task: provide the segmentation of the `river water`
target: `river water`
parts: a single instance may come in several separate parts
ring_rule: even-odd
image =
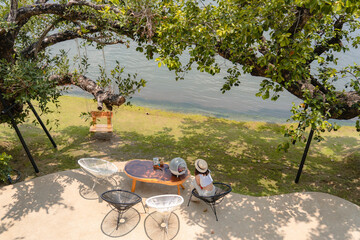
[[[125,68],[125,72],[130,74],[137,73],[138,79],[142,78],[147,81],[146,87],[134,95],[130,102],[136,105],[188,113],[194,113],[237,120],[250,121],[285,122],[291,115],[290,110],[293,103],[297,104],[302,102],[287,92],[283,92],[277,101],[265,100],[255,96],[259,88],[259,84],[263,78],[246,75],[241,75],[241,84],[222,95],[220,90],[224,81],[222,77],[226,76],[226,69],[233,65],[228,61],[220,57],[216,60],[222,65],[221,73],[214,76],[194,70],[186,74],[184,80],[175,81],[175,74],[171,72],[164,66],[159,68],[155,60],[147,60],[143,54],[135,51],[135,43],[129,48],[120,44],[105,47],[104,51],[97,50],[93,47],[86,47],[86,49],[80,49],[80,54],[88,56],[91,66],[86,75],[94,79],[99,76],[98,65],[103,65],[105,60],[105,67],[108,72],[114,67],[116,59]],[[70,59],[79,52],[78,44],[73,40],[58,44],[53,47],[53,53],[55,53],[60,49],[66,50]],[[345,65],[359,59],[360,53],[359,49],[353,49],[347,55],[341,56],[340,65]],[[73,88],[68,94],[88,97],[92,96],[77,88]],[[185,55],[181,58],[185,60],[189,57]],[[340,121],[347,125],[348,122]]]

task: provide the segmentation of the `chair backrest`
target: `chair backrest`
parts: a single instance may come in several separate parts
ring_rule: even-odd
[[[113,113],[109,111],[105,112],[99,111],[91,111],[92,121],[92,125],[90,128],[90,132],[112,132],[113,130],[111,119],[112,119]],[[98,118],[104,118],[106,117],[107,119],[107,124],[98,124],[97,121]]]
[[[181,205],[184,201],[183,197],[179,195],[171,194],[167,194],[163,195],[159,195],[151,197],[146,200],[146,204],[147,206],[155,209],[159,212],[170,212],[176,208],[177,207]]]
[[[118,167],[112,163],[108,161],[102,159],[94,158],[83,158],[78,160],[78,163],[84,171],[91,175],[95,177],[103,177],[101,178],[109,177],[118,171]]]
[[[123,211],[142,201],[142,198],[138,195],[134,193],[125,190],[117,189],[113,189],[115,190],[110,190],[105,192],[101,194],[101,198],[108,203],[120,211]]]

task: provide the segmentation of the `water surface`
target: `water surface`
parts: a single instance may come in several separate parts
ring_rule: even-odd
[[[222,66],[221,73],[214,76],[194,70],[192,70],[184,76],[184,80],[175,81],[175,74],[163,66],[159,68],[155,60],[147,60],[142,53],[135,51],[135,47],[128,48],[120,44],[105,47],[104,51],[97,50],[93,47],[86,47],[86,49],[80,49],[80,54],[88,56],[91,67],[87,74],[91,78],[95,79],[99,76],[98,65],[105,65],[107,71],[111,70],[114,66],[117,59],[124,68],[126,73],[137,73],[139,78],[144,78],[147,82],[147,86],[133,96],[131,102],[136,105],[159,108],[165,110],[204,114],[205,115],[240,120],[268,121],[273,122],[285,122],[291,115],[290,111],[292,103],[299,104],[301,101],[287,92],[283,92],[277,101],[265,100],[255,96],[259,88],[259,84],[263,78],[246,75],[241,76],[241,84],[222,95],[220,90],[224,81],[222,77],[226,76],[226,70],[233,65],[228,61],[220,57],[216,59]],[[54,46],[53,48],[55,53],[61,48],[68,51],[68,55],[71,59],[79,50],[75,41],[71,40]],[[340,61],[340,65],[344,65],[356,59],[360,52],[355,49],[348,54],[342,57]],[[92,96],[75,87],[69,94],[73,94],[81,96]],[[181,57],[185,60],[189,57],[185,55]]]

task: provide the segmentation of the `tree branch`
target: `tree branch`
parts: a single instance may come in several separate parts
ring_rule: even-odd
[[[332,119],[346,120],[351,119],[360,115],[360,96],[357,92],[353,91],[344,92],[340,91],[335,91],[336,98],[338,103],[334,103],[334,104],[328,107],[328,109]],[[305,90],[309,92],[312,98],[321,98],[325,103],[327,100],[326,95],[329,91],[321,84],[315,79],[312,76],[310,80],[305,80],[293,82],[289,84],[290,81],[285,81],[279,84],[292,94],[300,99],[305,100],[304,93]],[[339,113],[338,109],[342,109],[342,112]]]
[[[335,93],[337,97],[339,104],[335,104],[330,107],[329,111],[332,119],[343,119],[341,120],[351,119],[360,115],[360,95],[353,91],[345,92],[341,92],[339,91]],[[285,80],[279,84],[292,94],[300,99],[305,99],[304,90],[309,91],[312,97],[321,97],[325,102],[328,90],[320,83],[315,78],[305,79],[301,81],[291,81],[291,76],[290,72],[282,73]],[[235,59],[232,55],[229,49],[222,49],[218,45],[218,51],[219,55],[226,59],[244,65],[253,67],[251,75],[258,76],[267,77],[267,67],[261,67],[257,64],[255,55],[250,53],[246,55],[247,57]],[[344,109],[340,114],[338,109]]]
[[[301,31],[304,27],[307,22],[312,16],[312,15],[309,10],[309,9],[301,7],[298,7],[297,10],[296,15],[298,15],[298,16],[292,26],[289,28],[288,33],[292,33],[291,34],[290,38],[293,38],[295,34]]]
[[[54,3],[48,3],[46,4],[40,4],[28,6],[23,7],[18,9],[17,14],[16,22],[18,23],[19,27],[23,26],[31,17],[39,15],[48,14],[53,14],[63,18],[71,21],[78,20],[82,20],[84,21],[89,20],[93,21],[99,18],[96,14],[90,13],[86,13],[79,11],[71,11],[71,5]]]
[[[9,21],[7,22],[15,22],[17,16],[18,2],[17,0],[11,0],[10,5],[10,13],[7,20]]]
[[[135,34],[139,34],[139,37],[144,37],[150,38],[154,35],[155,31],[153,28],[154,23],[153,20],[154,14],[147,8],[139,12],[127,11],[126,15],[130,17],[129,22],[125,24],[116,20],[106,19],[102,19],[101,16],[90,12],[84,12],[73,9],[73,6],[88,6],[97,11],[103,10],[108,7],[117,14],[121,14],[120,10],[111,6],[105,5],[98,5],[84,1],[71,1],[70,3],[64,4],[51,3],[28,6],[18,9],[16,21],[17,22],[18,30],[33,16],[45,14],[53,14],[70,21],[80,20],[81,21],[91,21],[98,26],[108,26],[115,32],[133,39]],[[140,29],[135,29],[137,23],[146,17],[146,26]]]
[[[29,6],[18,9],[17,17],[18,27],[19,29],[33,16],[45,14],[52,14],[57,15],[65,20],[74,21],[78,20],[83,21],[92,21],[97,27],[101,28],[106,26],[110,26],[110,30],[122,35],[126,36],[130,38],[134,38],[135,30],[131,28],[131,24],[125,26],[118,21],[114,20],[104,19],[99,18],[99,16],[95,14],[87,12],[83,12],[74,10],[70,11],[71,9],[71,5],[70,7],[64,4],[42,4],[38,5]],[[131,14],[128,15],[131,16]]]
[[[335,36],[332,38],[327,40],[325,44],[317,45],[314,50],[314,57],[306,62],[309,64],[315,59],[315,56],[319,56],[330,49],[330,45],[337,44],[341,46],[342,46],[342,42],[341,39],[342,35],[337,32],[341,31],[345,22],[344,20],[345,20],[344,16],[340,16],[334,24],[334,26]]]
[[[68,30],[63,32],[50,35],[36,42],[35,42],[26,48],[20,54],[28,58],[34,57],[37,52],[37,51],[41,51],[45,49],[47,47],[55,44],[61,42],[74,39],[77,38],[85,38],[86,34],[82,34],[80,28],[78,28],[73,31]],[[99,29],[94,26],[88,26],[84,28],[89,31],[87,34],[91,34],[99,31]]]
[[[87,6],[94,9],[95,10],[99,11],[104,10],[107,8],[108,8],[115,13],[121,13],[121,11],[117,8],[113,6],[105,5],[98,5],[90,2],[84,1],[76,1],[72,0],[67,3],[67,6]]]
[[[17,16],[16,21],[23,24],[25,23],[33,16],[45,14],[54,14],[62,17],[68,20],[92,20],[97,19],[97,15],[90,13],[86,13],[79,11],[70,11],[73,6],[87,6],[92,8],[98,11],[105,10],[107,7],[117,14],[122,13],[119,9],[112,6],[106,5],[97,5],[89,2],[83,1],[71,1],[65,4],[53,3],[48,3],[46,4],[42,3],[23,7],[17,10]],[[13,0],[11,1],[17,1]]]
[[[266,77],[267,75],[266,73],[267,69],[266,67],[262,67],[257,64],[257,59],[256,54],[250,51],[246,53],[246,57],[242,56],[243,57],[236,57],[232,55],[229,49],[222,49],[220,43],[221,45],[220,41],[217,46],[217,51],[220,56],[230,61],[246,66],[252,66],[253,68],[251,74],[251,75],[255,76],[259,76]]]
[[[103,45],[110,45],[119,44],[123,44],[127,43],[122,40],[120,39],[106,40],[108,39],[102,40],[102,38],[100,37],[92,37],[82,36],[83,39],[98,43],[98,44]]]
[[[49,26],[45,30],[42,34],[37,42],[37,43],[34,50],[34,56],[36,57],[41,45],[41,44],[48,33],[52,30],[55,25],[61,21],[61,19],[59,18],[57,19]]]
[[[39,0],[35,1],[35,4],[43,4],[49,1],[50,0]]]
[[[126,99],[118,94],[114,94],[102,88],[96,84],[96,82],[87,77],[83,75],[77,76],[69,73],[69,74],[61,76],[62,75],[53,75],[48,79],[51,81],[55,81],[58,86],[71,85],[75,85],[79,87],[85,91],[90,93],[94,96],[97,101],[98,105],[98,110],[103,110],[103,103],[110,110],[112,110],[112,105],[119,106],[125,103]]]
[[[348,91],[350,92],[337,92],[337,98],[341,104],[341,106],[338,106],[343,108],[343,112],[340,114],[333,114],[330,118],[337,119],[348,120],[359,116],[360,114],[360,96],[357,92],[353,91]]]
[[[269,51],[269,50],[266,46],[267,42],[266,38],[263,36],[262,35],[260,39],[262,44],[259,44],[260,46],[258,50],[262,55],[266,55]]]

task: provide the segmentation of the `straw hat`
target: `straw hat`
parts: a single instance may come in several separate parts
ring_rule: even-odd
[[[197,170],[198,171],[201,173],[205,173],[208,169],[208,165],[206,161],[202,159],[197,159],[195,162],[195,167]]]

